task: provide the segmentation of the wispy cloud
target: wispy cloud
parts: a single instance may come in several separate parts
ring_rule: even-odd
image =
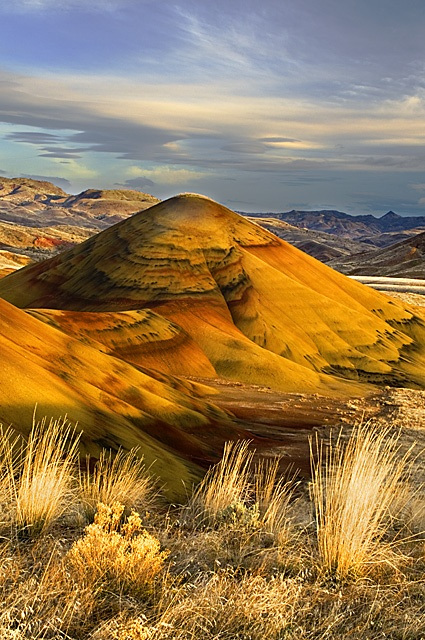
[[[138,181],[143,180],[145,184],[150,184],[151,186],[155,184],[170,185],[176,185],[183,182],[187,182],[204,178],[207,174],[206,172],[190,170],[166,165],[164,166],[157,166],[153,168],[145,168],[137,166],[132,166],[128,168],[127,173],[130,176],[134,176]],[[131,179],[127,181],[134,185]]]
[[[85,0],[12,0],[14,2],[6,3],[0,8],[0,12],[13,13],[52,11],[60,11],[81,10],[89,12],[94,11],[111,12],[139,2],[141,5],[152,0],[90,0],[90,3]]]
[[[67,78],[52,75],[48,78],[14,77],[4,73],[0,86],[0,121],[22,126],[7,136],[9,140],[37,147],[39,155],[52,158],[75,159],[87,153],[106,153],[125,160],[135,160],[163,165],[186,165],[185,170],[193,171],[199,168],[232,166],[252,171],[273,171],[321,167],[354,170],[367,167],[382,171],[387,169],[418,170],[425,168],[422,146],[417,144],[418,131],[425,130],[425,104],[423,95],[419,94],[394,100],[342,110],[336,105],[323,102],[313,104],[305,99],[253,96],[249,101],[235,89],[234,95],[228,96],[227,85],[199,85],[145,84],[138,87],[129,81],[113,77],[71,76]]]

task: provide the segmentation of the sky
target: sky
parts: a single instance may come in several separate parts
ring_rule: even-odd
[[[202,193],[238,211],[275,212],[293,209],[337,209],[351,213],[383,214],[391,209],[402,215],[425,215],[425,0],[139,0],[0,0],[0,174],[9,177],[25,176],[49,179],[73,194],[88,188],[134,188],[164,198],[183,192]]]

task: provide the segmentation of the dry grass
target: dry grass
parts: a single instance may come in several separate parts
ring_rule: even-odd
[[[117,502],[123,505],[128,511],[134,509],[139,511],[148,509],[153,506],[158,490],[154,478],[147,471],[142,458],[137,456],[137,449],[126,452],[120,450],[116,453],[109,451],[103,450],[99,458],[94,465],[93,471],[90,471],[90,459],[87,459],[87,471],[80,474],[80,498],[86,518],[92,522],[98,504],[101,503],[110,506]]]
[[[375,431],[369,424],[363,424],[354,429],[347,444],[343,446],[341,438],[324,450],[323,442],[317,445],[317,457],[312,463],[312,493],[316,514],[317,538],[320,562],[324,570],[343,578],[353,575],[364,575],[379,566],[395,564],[398,558],[394,546],[384,541],[392,525],[391,510],[397,504],[398,513],[402,510],[401,481],[406,474],[409,453],[399,456],[398,436],[390,436],[388,430]]]
[[[256,575],[245,575],[239,578],[229,571],[219,571],[205,580],[205,576],[187,587],[180,589],[177,596],[168,603],[166,598],[162,605],[166,607],[156,626],[156,637],[160,638],[188,640],[192,638],[202,638],[206,640],[218,638],[249,638],[253,640],[273,639],[282,638],[285,631],[291,624],[300,594],[300,586],[293,580],[285,579],[281,576],[269,579]]]
[[[0,527],[3,529],[11,524],[11,510],[13,503],[13,480],[14,474],[11,474],[11,470],[13,470],[15,465],[15,454],[19,438],[11,428],[4,429],[0,424]]]
[[[208,472],[190,499],[185,510],[186,522],[191,522],[196,526],[213,526],[217,527],[235,524],[262,528],[277,536],[283,534],[288,526],[288,509],[295,486],[294,480],[287,481],[278,477],[279,467],[279,459],[263,460],[253,466],[254,452],[250,450],[248,441],[226,443],[221,461]]]
[[[317,520],[308,519],[313,507],[306,487],[282,480],[277,459],[255,464],[247,443],[227,445],[223,461],[210,472],[185,505],[167,510],[155,503],[150,518],[143,518],[121,504],[100,505],[92,523],[82,532],[58,517],[66,504],[62,501],[49,529],[43,515],[42,526],[29,526],[33,536],[9,537],[0,546],[0,637],[9,640],[255,640],[365,640],[423,640],[425,625],[425,553],[422,539],[412,538],[404,548],[403,572],[398,570],[396,547],[398,533],[390,528],[404,524],[393,516],[409,497],[405,481],[409,471],[408,459],[398,451],[398,440],[369,426],[359,427],[345,446],[341,437],[330,449],[319,445],[313,465],[312,497]],[[21,478],[42,493],[51,489],[51,476],[24,472],[26,458],[32,469],[44,468],[36,460],[35,442],[42,442],[42,433],[36,432],[33,446],[20,448],[9,430],[0,443],[3,460],[14,459],[15,477],[9,498],[11,512],[16,513]],[[418,491],[411,498],[406,513],[425,503]],[[58,461],[75,460],[73,447],[64,447]],[[104,454],[109,472],[114,459]],[[50,456],[51,446],[40,450]],[[128,504],[141,496],[136,491]],[[11,464],[0,463],[7,472]],[[388,571],[371,570],[388,566]],[[149,491],[142,500],[144,509]],[[41,485],[40,477],[48,479]]]
[[[222,460],[206,474],[190,500],[188,514],[195,523],[206,524],[220,523],[233,517],[234,512],[244,508],[248,501],[251,487],[250,482],[250,471],[253,459],[253,452],[249,451],[249,442],[244,441],[236,443],[230,442],[225,444]]]
[[[255,469],[254,494],[254,499],[255,503],[258,507],[260,517],[265,529],[272,534],[280,546],[286,542],[293,531],[291,531],[291,524],[289,515],[290,507],[297,485],[294,477],[287,480],[279,476],[279,459],[274,459],[270,460],[260,460]]]
[[[73,501],[74,474],[77,461],[79,438],[66,419],[51,420],[48,425],[45,419],[34,424],[26,441],[13,436],[13,432],[9,429],[2,437],[2,462],[0,483],[5,503],[9,505],[9,517],[18,535],[33,537],[46,530],[69,508]]]

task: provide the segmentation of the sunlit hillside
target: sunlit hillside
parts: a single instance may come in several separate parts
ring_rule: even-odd
[[[196,363],[193,374],[271,386],[280,390],[346,394],[362,394],[362,383],[423,386],[425,382],[425,326],[422,315],[335,272],[260,227],[214,202],[201,196],[183,195],[158,204],[104,231],[72,249],[44,262],[21,269],[0,281],[0,296],[21,308],[56,309],[40,312],[37,317],[76,336],[98,341],[122,358],[140,362],[137,353],[153,351],[146,362],[160,370],[169,371],[170,356],[161,356],[165,348],[181,355],[183,372],[189,359]],[[97,312],[88,329],[88,315],[82,315],[81,327],[76,312]],[[135,310],[154,311],[156,315],[134,316]]]

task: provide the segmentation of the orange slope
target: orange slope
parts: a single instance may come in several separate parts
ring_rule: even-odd
[[[101,352],[92,344],[85,344],[42,322],[0,299],[0,423],[7,425],[11,424],[21,432],[28,433],[36,403],[38,416],[68,416],[69,420],[83,430],[83,450],[96,456],[102,446],[128,449],[136,445],[144,455],[148,464],[155,462],[153,470],[167,483],[170,496],[179,495],[184,489],[182,482],[190,483],[200,475],[199,464],[217,458],[225,440],[244,436],[228,414],[218,409],[207,397],[212,391],[198,384],[170,379],[163,376],[161,381],[119,359]]]

